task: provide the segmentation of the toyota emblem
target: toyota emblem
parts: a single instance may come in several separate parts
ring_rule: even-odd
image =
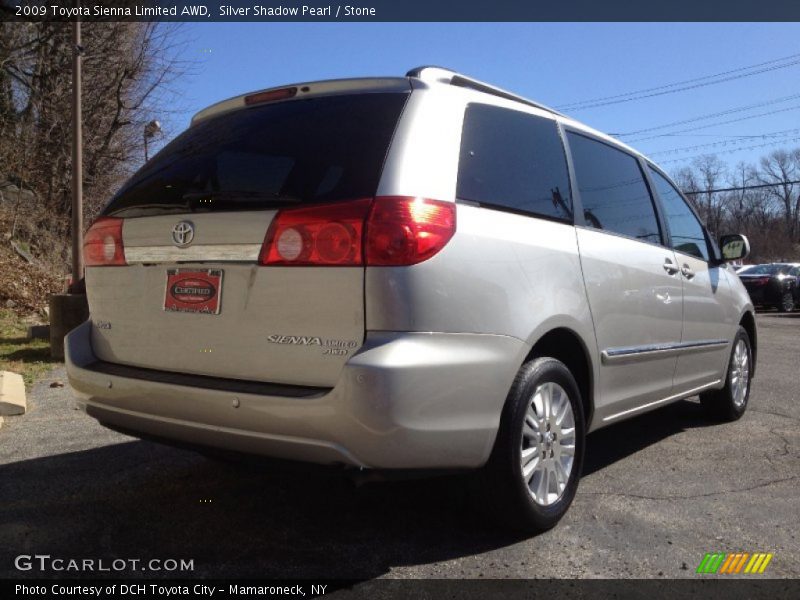
[[[181,221],[174,226],[172,230],[172,237],[176,246],[181,247],[186,247],[193,241],[194,235],[194,227],[192,223],[188,221]]]

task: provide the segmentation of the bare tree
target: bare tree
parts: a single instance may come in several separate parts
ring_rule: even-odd
[[[70,221],[71,122],[70,117],[71,62],[70,25],[65,23],[38,23],[0,22],[0,166],[6,178],[14,178],[36,195],[38,205],[30,207],[26,220],[28,240],[40,254],[56,253],[65,261]],[[181,38],[175,25],[163,23],[87,23],[83,25],[84,69],[83,73],[84,188],[85,211],[88,223],[121,182],[142,159],[143,125],[156,116],[167,121],[177,102],[176,82],[186,69],[186,64],[180,60]]]
[[[762,159],[757,166],[741,162],[729,171],[714,155],[705,156],[691,165],[678,170],[673,176],[713,232],[718,233],[738,232],[749,236],[752,250],[751,260],[758,262],[765,261],[797,259],[800,251],[796,236],[799,228],[797,218],[800,207],[797,191],[800,186],[789,184],[791,177],[797,179],[800,169],[800,149],[774,152]],[[787,210],[794,216],[794,238],[788,225]],[[721,188],[734,188],[728,191],[713,191]]]
[[[719,233],[725,208],[724,203],[725,197],[714,190],[720,187],[727,173],[727,166],[716,155],[708,154],[696,158],[692,164],[696,173],[696,183],[703,192],[697,195],[699,202],[699,210],[709,229],[715,233]]]
[[[800,178],[800,165],[796,158],[797,152],[789,152],[783,149],[774,151],[761,159],[759,179],[762,183],[775,184],[768,188],[769,192],[782,206],[786,232],[792,241],[796,241],[798,237],[798,217],[800,213],[800,199],[795,191],[797,184],[790,183]]]

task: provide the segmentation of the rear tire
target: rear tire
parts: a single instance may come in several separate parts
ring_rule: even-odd
[[[489,461],[483,470],[481,481],[484,493],[495,516],[510,528],[528,533],[540,532],[551,528],[563,517],[575,496],[582,468],[585,446],[585,426],[580,391],[572,374],[564,364],[554,358],[539,358],[524,364],[518,373],[506,400],[495,445]]]
[[[794,300],[792,292],[788,291],[781,296],[781,300],[777,307],[778,310],[784,312],[792,312],[794,308]]]
[[[725,386],[719,390],[715,390],[701,394],[700,399],[703,406],[709,415],[716,420],[725,421],[736,421],[745,413],[748,404],[752,377],[752,368],[753,364],[751,343],[746,330],[740,326],[734,339],[728,365]]]

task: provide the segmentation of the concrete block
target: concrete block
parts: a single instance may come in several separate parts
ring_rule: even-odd
[[[39,339],[50,340],[50,326],[46,324],[39,324],[37,325],[28,325],[27,330],[27,339],[30,340]]]
[[[26,401],[24,381],[21,375],[3,370],[0,374],[0,416],[8,416],[21,415],[26,412]]]
[[[50,296],[49,306],[50,310],[50,332],[51,358],[64,359],[64,336],[76,327],[86,321],[89,317],[89,313],[86,294],[55,294]]]

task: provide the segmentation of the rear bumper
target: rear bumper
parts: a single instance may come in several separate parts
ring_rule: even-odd
[[[68,378],[82,409],[107,426],[184,443],[293,460],[371,468],[466,468],[482,466],[488,458],[496,435],[503,404],[517,370],[529,349],[522,341],[503,335],[375,332],[368,334],[365,345],[346,364],[336,385],[331,389],[281,390],[288,386],[208,385],[208,379],[185,376],[172,380],[167,376],[153,377],[151,370],[131,368],[117,369],[99,368],[90,344],[91,321],[85,323],[66,336],[65,349]]]

